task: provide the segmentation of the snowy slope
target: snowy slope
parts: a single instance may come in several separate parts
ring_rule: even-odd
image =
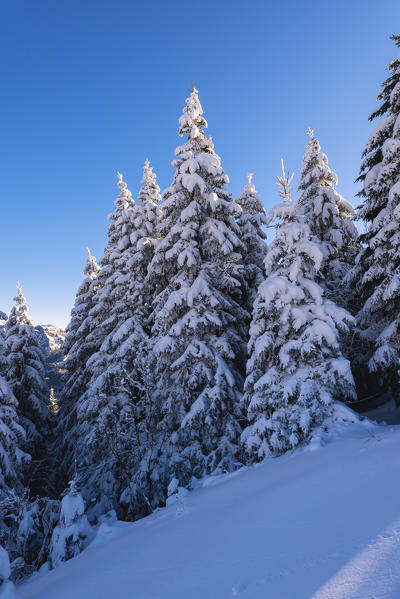
[[[337,439],[316,451],[299,451],[228,476],[206,479],[205,486],[143,520],[130,524],[104,524],[90,547],[76,558],[47,573],[41,573],[19,588],[16,594],[17,599],[219,599],[237,596],[241,599],[339,599],[400,598],[400,427],[378,426],[370,429],[354,424]]]

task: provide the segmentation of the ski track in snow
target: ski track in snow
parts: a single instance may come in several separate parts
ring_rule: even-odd
[[[379,599],[400,599],[400,427],[378,427],[372,432],[356,426],[341,438],[317,451],[300,451],[224,477],[209,477],[202,488],[183,497],[173,504],[135,523],[104,523],[92,545],[79,556],[48,573],[40,573],[16,590],[15,599],[217,599]]]

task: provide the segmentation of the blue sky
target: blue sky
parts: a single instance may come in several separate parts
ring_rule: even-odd
[[[173,151],[180,141],[177,135],[178,119],[193,79],[197,88],[215,145],[235,196],[240,192],[249,170],[255,173],[254,182],[268,210],[278,199],[275,183],[282,156],[297,181],[308,127],[313,127],[339,178],[338,191],[353,203],[361,153],[371,129],[367,117],[374,108],[387,63],[397,55],[390,38],[400,20],[399,0],[374,1],[286,2],[221,0],[194,2],[70,0],[66,2],[15,0],[0,3],[0,39],[2,92],[0,96],[1,133],[0,138],[1,250],[0,310],[10,311],[17,280],[21,281],[35,322],[66,325],[82,275],[86,244],[99,259],[106,241],[107,216],[118,193],[116,171],[122,171],[134,196],[138,193],[144,159],[149,156],[162,189],[171,183]]]

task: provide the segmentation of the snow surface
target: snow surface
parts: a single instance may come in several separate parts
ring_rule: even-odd
[[[259,599],[384,599],[400,597],[400,427],[378,425],[374,427],[354,424],[346,427],[334,441],[315,451],[301,449],[229,475],[205,478],[201,488],[186,495],[177,493],[175,503],[170,497],[169,506],[136,523],[102,522],[94,541],[83,553],[50,572],[39,573],[16,591],[15,599],[111,599],[221,599],[233,597]]]
[[[1,546],[0,547],[0,580],[6,580],[9,578],[11,573],[9,559],[7,551]]]

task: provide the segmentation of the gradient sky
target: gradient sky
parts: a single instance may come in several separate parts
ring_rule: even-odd
[[[35,0],[0,1],[0,43],[2,92],[0,96],[1,133],[0,138],[1,255],[0,310],[10,312],[17,279],[21,282],[35,322],[65,326],[82,276],[86,244],[99,259],[106,241],[107,216],[118,192],[116,172],[121,170],[135,198],[138,192],[144,160],[149,156],[162,189],[169,185],[174,171],[170,165],[175,147],[181,143],[177,135],[178,120],[193,79],[215,144],[235,196],[240,192],[249,170],[255,173],[254,181],[267,209],[279,200],[275,183],[282,156],[297,182],[309,126],[313,127],[339,179],[338,191],[352,202],[360,186],[353,184],[359,169],[361,153],[372,127],[366,119],[374,107],[387,64],[397,55],[390,36],[400,24],[400,0],[371,1],[365,0],[325,2],[288,0],[284,3],[267,1],[207,0],[200,2],[112,0],[70,0],[63,2]]]

